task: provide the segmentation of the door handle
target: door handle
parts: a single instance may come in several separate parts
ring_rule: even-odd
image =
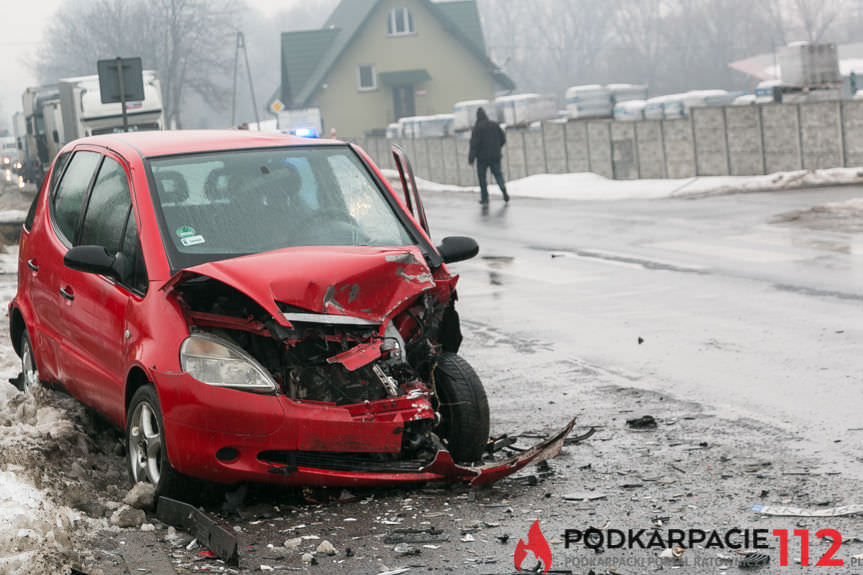
[[[74,300],[74,295],[70,287],[63,287],[59,289],[60,294],[65,298],[70,301]]]
[[[39,267],[35,260],[31,259],[28,259],[26,263],[27,263],[27,265],[31,270],[35,272],[39,270]]]

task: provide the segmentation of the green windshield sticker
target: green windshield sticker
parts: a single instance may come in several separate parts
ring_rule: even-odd
[[[189,226],[180,226],[176,231],[176,233],[179,238],[183,238],[195,235],[196,233],[195,229]]]

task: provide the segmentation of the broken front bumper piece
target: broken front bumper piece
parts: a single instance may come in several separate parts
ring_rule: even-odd
[[[385,468],[381,470],[375,470],[373,466],[365,467],[361,470],[349,469],[350,465],[344,465],[339,469],[327,469],[308,467],[301,464],[295,465],[275,466],[270,469],[271,473],[283,474],[294,482],[302,477],[309,484],[322,484],[347,486],[358,485],[368,486],[399,483],[404,484],[426,482],[466,482],[473,486],[482,486],[489,485],[518,471],[528,465],[554,458],[561,452],[565,439],[575,424],[574,418],[563,428],[542,442],[524,451],[506,459],[494,461],[478,466],[468,466],[456,464],[449,452],[444,450],[438,451],[431,463],[414,470]]]

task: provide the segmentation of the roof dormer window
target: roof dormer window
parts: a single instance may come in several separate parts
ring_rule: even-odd
[[[414,33],[414,26],[411,12],[405,7],[395,7],[388,13],[387,28],[387,34],[390,36],[409,35]]]

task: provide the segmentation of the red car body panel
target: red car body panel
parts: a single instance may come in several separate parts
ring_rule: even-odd
[[[232,287],[260,305],[281,326],[291,327],[292,321],[281,309],[299,309],[310,313],[363,319],[378,330],[377,339],[361,343],[327,360],[353,372],[379,359],[385,326],[390,323],[407,333],[415,320],[402,312],[430,293],[434,301],[451,302],[457,278],[442,264],[431,270],[418,246],[386,248],[363,246],[293,247],[197,265],[172,273],[161,234],[146,163],[149,157],[209,151],[316,145],[347,147],[339,142],[306,140],[280,135],[209,131],[195,132],[140,133],[88,138],[67,145],[60,153],[89,149],[118,161],[126,172],[149,287],[144,294],[132,291],[106,276],[72,270],[63,265],[69,242],[59,237],[50,213],[52,170],[45,179],[31,228],[22,231],[19,256],[19,291],[10,304],[11,329],[27,327],[41,379],[62,384],[71,394],[99,410],[120,427],[125,427],[131,385],[142,378],[154,384],[159,398],[169,461],[179,472],[219,482],[262,481],[296,485],[367,485],[438,480],[488,483],[517,470],[531,461],[559,451],[562,437],[517,460],[481,468],[457,467],[447,452],[440,452],[432,463],[398,469],[292,464],[279,461],[280,454],[399,454],[406,427],[417,421],[433,421],[435,412],[427,389],[421,383],[403,396],[346,405],[317,401],[295,400],[281,394],[261,394],[199,383],[181,368],[179,350],[193,326],[237,330],[264,337],[271,335],[264,323],[250,318],[230,317],[189,308],[182,296],[183,283],[203,276]],[[432,243],[364,151],[353,148],[415,228],[415,234]],[[61,297],[61,288],[75,298]]]

